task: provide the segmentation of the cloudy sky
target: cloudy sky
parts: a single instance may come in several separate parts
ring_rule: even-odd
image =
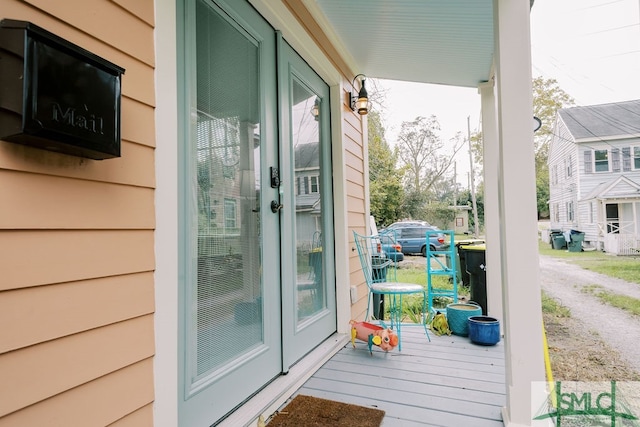
[[[556,78],[560,87],[572,96],[578,105],[590,105],[636,99],[640,99],[640,0],[536,0],[531,13],[532,71],[533,77]],[[467,117],[470,117],[471,131],[479,129],[480,99],[476,89],[458,88],[388,81],[381,84],[387,89],[385,123],[387,130],[387,141],[393,144],[403,121],[409,121],[420,115],[427,116],[434,114],[440,123],[442,140],[447,141],[458,132],[467,133]],[[458,154],[458,182],[466,185],[469,166],[468,150]],[[415,105],[407,101],[412,99],[420,100]]]

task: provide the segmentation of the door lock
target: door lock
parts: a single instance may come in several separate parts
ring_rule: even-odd
[[[283,207],[284,206],[275,200],[272,200],[270,206],[272,212],[274,213],[278,213]]]

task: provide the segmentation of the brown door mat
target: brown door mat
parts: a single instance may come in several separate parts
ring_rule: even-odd
[[[267,427],[379,427],[385,414],[382,410],[349,404],[303,395],[297,395],[288,405],[279,412],[267,423]]]

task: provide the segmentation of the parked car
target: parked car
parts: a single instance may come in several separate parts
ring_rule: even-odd
[[[426,257],[427,244],[426,235],[426,231],[441,230],[435,226],[421,224],[414,221],[401,223],[394,223],[392,230],[388,227],[380,232],[381,234],[392,231],[395,236],[396,240],[402,247],[402,253],[406,255],[413,254],[421,254]],[[432,251],[443,251],[448,249],[449,245],[443,233],[439,233],[429,237],[429,246]]]
[[[395,262],[399,262],[404,260],[404,255],[402,251],[402,247],[396,240],[393,233],[380,233],[379,236],[382,248],[388,258]]]
[[[403,220],[405,221],[401,221],[395,222],[384,228],[383,230],[390,230],[395,229],[399,227],[414,226],[431,226],[431,224],[426,221],[418,220]]]

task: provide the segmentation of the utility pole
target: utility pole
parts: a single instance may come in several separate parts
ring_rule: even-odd
[[[454,162],[454,178],[453,182],[454,186],[454,198],[453,202],[454,210],[456,210],[457,206],[457,162]]]
[[[473,159],[471,146],[470,131],[470,115],[467,119],[468,131],[469,154],[470,168],[470,189],[472,200],[472,206],[474,221],[474,235],[476,238],[479,237],[479,226],[477,209],[477,205],[475,191]]]

